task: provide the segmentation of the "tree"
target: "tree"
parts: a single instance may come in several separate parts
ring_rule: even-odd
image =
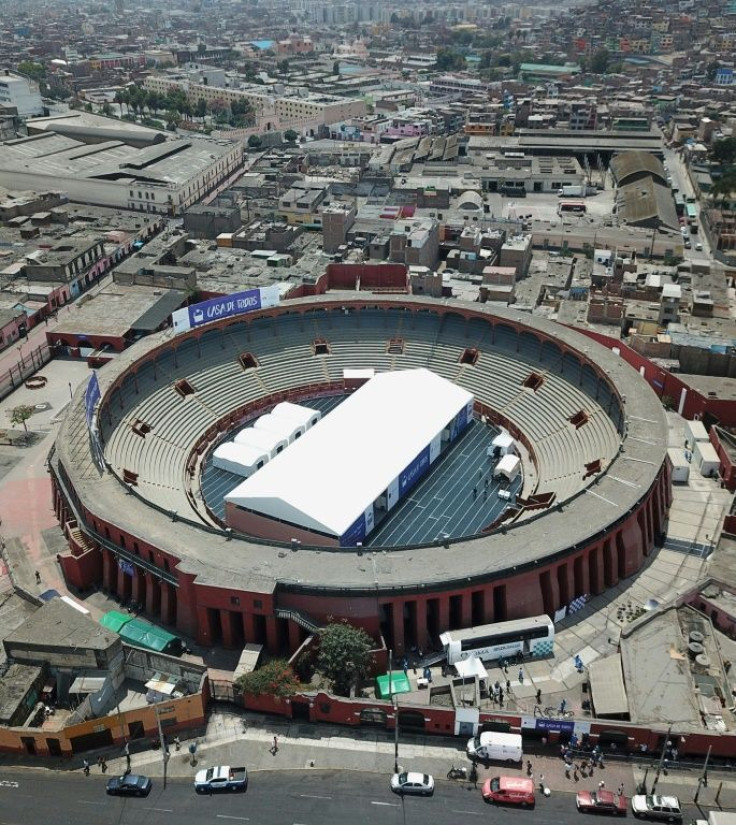
[[[207,101],[203,98],[199,98],[195,104],[193,110],[194,117],[199,118],[203,121],[207,113]]]
[[[302,687],[295,673],[286,661],[281,659],[268,662],[258,669],[249,673],[244,674],[235,681],[235,685],[246,695],[260,695],[265,694],[282,697],[288,697],[299,691]]]
[[[105,102],[102,107],[101,111],[103,115],[110,117],[113,115],[113,110],[111,105],[109,102]]]
[[[598,49],[592,56],[590,60],[590,72],[594,74],[606,74],[610,61],[610,54],[607,49]]]
[[[319,641],[320,645],[317,660],[317,668],[332,682],[335,693],[347,695],[351,686],[366,676],[371,662],[370,652],[373,646],[372,640],[362,628],[357,628],[344,621],[329,624],[320,634]]]
[[[711,151],[711,155],[714,161],[723,166],[730,166],[736,164],[736,137],[728,137],[714,142]]]
[[[340,61],[336,59],[333,63],[332,72],[333,75],[339,75],[340,73]]]
[[[27,420],[33,415],[34,409],[29,405],[22,404],[13,408],[10,412],[10,417],[12,425],[22,424],[26,434],[28,433]]]
[[[282,74],[287,74],[289,70],[289,63],[288,59],[284,59],[276,64],[277,70]]]
[[[257,135],[254,134],[249,136],[248,141],[248,147],[253,149],[257,149],[261,147],[262,143],[261,138]]]
[[[120,119],[123,115],[123,108],[124,96],[121,90],[117,90],[114,97],[114,102],[118,104],[120,108]]]
[[[447,71],[456,70],[464,68],[465,62],[464,57],[460,54],[451,49],[445,48],[438,48],[436,58],[436,69],[439,71]]]
[[[43,64],[29,60],[23,60],[18,65],[18,71],[33,80],[40,83],[46,76],[46,71]]]
[[[298,133],[292,129],[288,129],[284,134],[284,138],[287,142],[292,143],[296,142],[298,138]]]

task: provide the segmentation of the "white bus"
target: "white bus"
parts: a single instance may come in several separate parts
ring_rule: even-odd
[[[439,636],[447,658],[448,665],[453,665],[459,661],[475,656],[483,660],[502,659],[512,657],[521,652],[524,656],[539,657],[548,656],[553,653],[554,637],[554,625],[547,615],[541,615],[528,618],[485,625],[459,630],[447,631]]]

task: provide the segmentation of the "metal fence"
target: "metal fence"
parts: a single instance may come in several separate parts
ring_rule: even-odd
[[[25,355],[19,354],[18,363],[0,375],[0,400],[4,399],[39,369],[52,360],[53,354],[47,343],[43,343]]]

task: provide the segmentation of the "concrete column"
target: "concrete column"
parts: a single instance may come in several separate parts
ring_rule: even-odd
[[[393,649],[395,654],[398,653],[404,654],[405,650],[404,619],[404,601],[398,601],[393,603],[392,617],[393,623],[392,629],[393,631]]]
[[[197,644],[209,647],[212,643],[212,631],[209,612],[205,606],[197,606],[196,610],[197,614]]]
[[[102,554],[103,566],[103,588],[109,592],[113,586],[113,575],[115,571],[114,559],[111,551],[105,548],[101,550]]]
[[[416,606],[415,610],[416,620],[416,637],[417,645],[424,650],[428,649],[430,640],[427,628],[427,605],[426,598],[422,597],[418,597],[415,602]]]
[[[146,613],[152,616],[157,616],[159,612],[161,600],[161,581],[152,574],[147,574],[148,578],[146,592]]]
[[[603,592],[605,588],[604,583],[603,556],[602,546],[599,543],[589,550],[588,556],[590,591],[593,595],[598,595]]]
[[[254,617],[252,613],[248,612],[244,612],[243,615],[244,635],[246,644],[255,642],[256,635]]]
[[[290,653],[294,653],[298,649],[301,643],[301,638],[300,627],[293,621],[289,621],[288,628]]]
[[[267,647],[270,652],[275,653],[279,653],[279,645],[277,625],[277,620],[272,616],[268,616],[266,619],[266,631]]]
[[[136,567],[135,569],[135,573],[132,580],[131,595],[131,599],[136,603],[142,603],[144,599],[145,589],[145,577],[143,571]]]
[[[126,600],[130,591],[130,578],[118,565],[115,585],[116,591],[118,598],[121,602]]]
[[[175,609],[176,601],[176,592],[174,586],[167,582],[161,582],[161,601],[160,605],[161,621],[165,624],[174,624],[176,613]]]
[[[449,629],[449,596],[445,594],[438,594],[438,607],[439,605],[438,616],[439,632],[441,633]]]
[[[493,587],[489,586],[484,592],[483,623],[493,623],[494,619],[494,602]]]
[[[472,620],[472,595],[469,591],[461,594],[461,620],[463,627],[471,627],[473,623]]]
[[[234,648],[231,611],[224,609],[220,609],[220,621],[222,629],[223,647],[230,649]]]

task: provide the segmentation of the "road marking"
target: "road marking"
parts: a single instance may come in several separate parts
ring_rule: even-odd
[[[300,794],[299,796],[303,798],[321,799],[326,800],[330,800],[333,798],[330,796],[317,795],[305,794]]]
[[[162,809],[151,807],[147,808],[143,808],[146,810],[158,812],[162,812],[171,813],[173,812],[173,809]]]
[[[399,807],[398,803],[394,803],[375,801],[371,801],[371,804],[379,806],[384,806]]]
[[[82,804],[97,805],[105,805],[108,803],[96,801],[83,800],[80,800],[78,801]]]
[[[219,818],[231,820],[245,821],[249,821],[249,817],[244,817],[229,815],[218,814],[215,818]]]
[[[450,812],[455,813],[470,815],[476,815],[480,816],[484,815],[480,812],[475,811],[459,810],[453,810]]]
[[[6,780],[0,780],[0,787],[18,788],[20,784],[16,781]]]

